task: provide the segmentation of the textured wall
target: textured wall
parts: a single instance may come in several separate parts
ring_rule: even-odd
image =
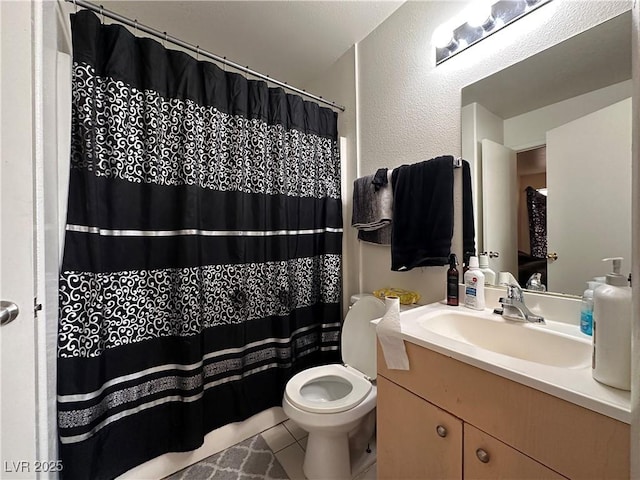
[[[460,128],[460,92],[463,87],[553,45],[590,27],[631,8],[631,2],[568,1],[555,0],[476,45],[436,67],[431,39],[433,32],[440,24],[461,12],[469,2],[428,1],[406,3],[358,45],[357,67],[358,127],[358,171],[360,175],[370,174],[380,167],[391,167],[423,160],[445,153],[459,155],[461,151]],[[404,273],[390,272],[390,249],[359,244],[361,259],[360,288],[365,292],[388,285],[410,288],[419,291],[427,302],[444,298],[445,268],[426,268]]]

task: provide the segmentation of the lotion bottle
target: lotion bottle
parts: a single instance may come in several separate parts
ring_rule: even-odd
[[[489,260],[487,254],[479,254],[479,267],[482,272],[484,276],[484,284],[491,286],[495,285],[496,279],[496,275],[494,271],[489,267]]]
[[[624,390],[630,390],[631,376],[631,320],[632,312],[631,289],[628,285],[628,279],[620,273],[622,257],[604,259],[603,261],[613,261],[613,272],[606,276],[606,283],[596,288],[594,292],[592,376],[596,380],[607,385]]]
[[[479,267],[478,257],[472,255],[469,260],[469,270],[464,274],[465,290],[465,294],[464,305],[469,308],[477,310],[483,310],[485,307],[484,282],[484,276]]]

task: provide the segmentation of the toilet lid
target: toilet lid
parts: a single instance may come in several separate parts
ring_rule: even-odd
[[[375,327],[370,321],[382,317],[385,312],[385,303],[375,297],[371,296],[362,298],[355,303],[348,312],[344,321],[341,340],[342,358],[344,363],[358,370],[372,379],[376,379],[376,336]]]

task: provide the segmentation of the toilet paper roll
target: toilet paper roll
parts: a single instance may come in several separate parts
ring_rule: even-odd
[[[409,361],[407,356],[404,342],[401,335],[401,329],[399,315],[399,297],[389,296],[385,298],[386,312],[376,327],[376,333],[381,344],[386,364],[389,369],[404,370],[409,370]]]

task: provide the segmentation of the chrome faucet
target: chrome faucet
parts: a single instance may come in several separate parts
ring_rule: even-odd
[[[499,301],[503,307],[501,313],[498,308],[496,312],[502,314],[504,318],[533,323],[545,323],[544,318],[531,312],[526,306],[524,302],[524,295],[522,290],[518,284],[507,284],[507,297],[500,298]]]

